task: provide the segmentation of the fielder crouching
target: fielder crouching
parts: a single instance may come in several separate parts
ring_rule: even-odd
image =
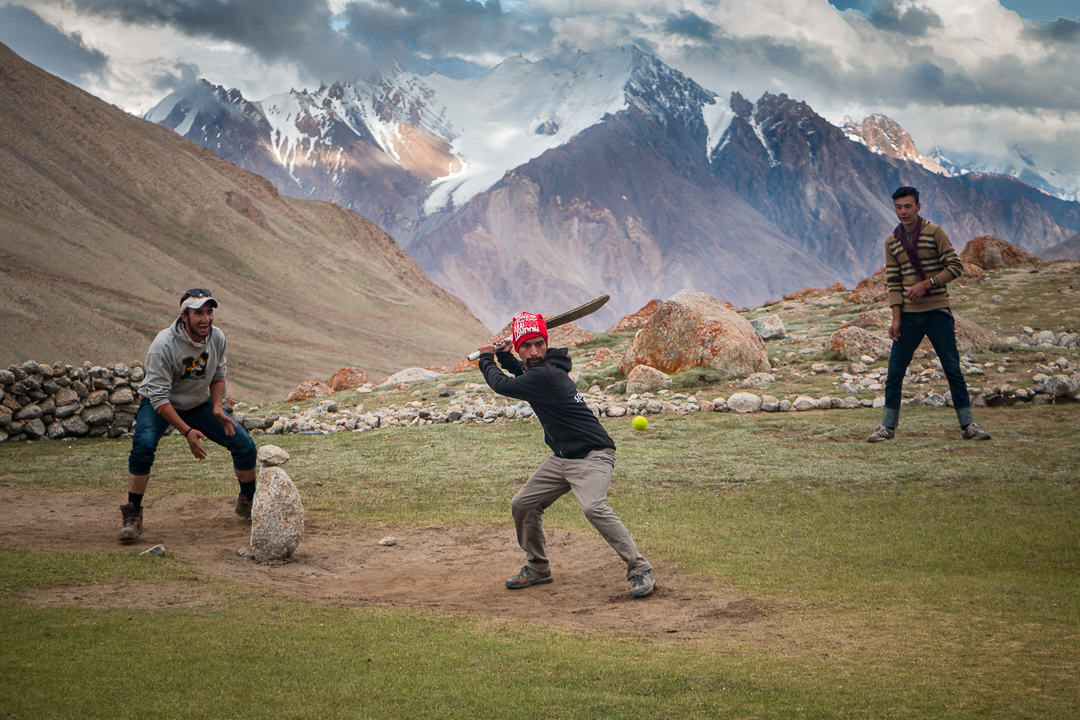
[[[513,498],[511,505],[519,546],[526,552],[526,562],[517,575],[506,581],[506,588],[517,589],[553,581],[547,553],[542,521],[543,511],[566,492],[573,492],[586,517],[625,562],[631,597],[643,597],[652,593],[656,585],[651,564],[641,554],[626,528],[606,503],[615,457],[615,444],[589,408],[569,375],[573,363],[565,348],[547,348],[547,328],[542,316],[525,312],[513,319],[513,345],[521,360],[508,351],[498,351],[498,363],[514,377],[509,377],[496,366],[494,343],[480,347],[479,367],[490,387],[501,395],[529,402],[545,430],[545,441],[553,453],[534,473]]]
[[[119,536],[120,541],[133,541],[143,532],[142,502],[159,441],[171,425],[184,437],[194,458],[201,460],[207,456],[200,440],[208,439],[230,450],[239,487],[235,512],[243,517],[250,517],[256,482],[257,449],[249,434],[224,410],[226,363],[224,334],[213,326],[216,302],[208,289],[191,289],[181,297],[181,314],[170,327],[160,332],[150,346],[145,366],[146,378],[139,388],[141,399],[128,465],[128,502],[121,506],[122,526]]]

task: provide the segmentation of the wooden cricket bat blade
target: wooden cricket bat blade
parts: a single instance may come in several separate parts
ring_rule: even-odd
[[[605,294],[566,312],[556,315],[550,318],[545,318],[545,323],[549,329],[555,327],[566,324],[587,316],[595,312],[605,304],[610,299],[609,295]]]
[[[567,324],[576,320],[587,316],[595,312],[605,304],[610,298],[609,294],[604,294],[590,301],[572,309],[549,318],[545,318],[545,323],[548,329]],[[480,353],[477,350],[468,356],[468,360],[475,361],[479,358]]]

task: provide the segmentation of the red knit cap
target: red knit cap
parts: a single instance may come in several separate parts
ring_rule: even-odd
[[[522,342],[531,338],[538,336],[544,337],[545,343],[548,341],[548,332],[546,324],[542,316],[538,314],[524,312],[514,318],[512,322],[513,344],[515,352],[518,350]]]

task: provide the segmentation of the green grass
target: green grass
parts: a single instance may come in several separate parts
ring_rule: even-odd
[[[897,440],[876,445],[864,443],[878,410],[788,414],[655,416],[644,434],[631,430],[628,419],[604,421],[620,448],[610,500],[660,574],[675,567],[767,617],[767,631],[745,634],[736,626],[710,637],[680,640],[570,631],[461,614],[334,607],[258,594],[242,585],[204,577],[177,557],[139,558],[131,552],[80,555],[0,549],[0,717],[281,717],[760,718],[1074,718],[1079,707],[1077,645],[1080,635],[1080,405],[981,409],[977,419],[995,435],[991,442],[962,442],[951,409],[905,408]],[[443,425],[321,437],[273,437],[292,457],[288,467],[310,514],[361,523],[508,525],[508,500],[546,454],[536,420],[486,426]],[[0,447],[0,489],[120,491],[127,443],[81,440]],[[209,600],[191,607],[130,610],[35,606],[24,599],[43,588],[116,583],[193,583]],[[220,496],[235,491],[225,452],[211,445],[209,461],[195,464],[177,437],[163,440],[151,490]],[[544,514],[547,526],[592,533],[573,503],[564,499]]]

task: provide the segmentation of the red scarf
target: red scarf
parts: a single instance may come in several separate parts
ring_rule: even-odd
[[[913,236],[913,240],[908,240],[908,235],[901,224],[898,224],[893,234],[896,239],[900,242],[910,262],[921,280],[925,280],[926,276],[917,248],[918,239],[925,222],[922,217],[918,215],[915,230]]]

